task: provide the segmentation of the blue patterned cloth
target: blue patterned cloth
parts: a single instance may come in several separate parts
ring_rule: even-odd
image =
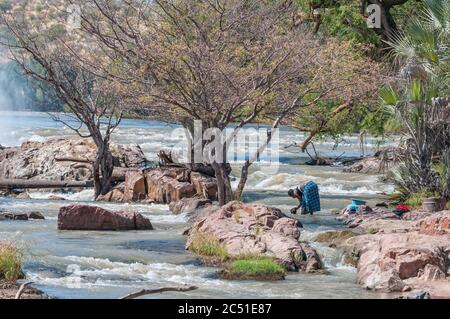
[[[306,213],[311,213],[321,211],[320,198],[318,186],[317,184],[311,181],[304,186],[302,200],[302,210]]]

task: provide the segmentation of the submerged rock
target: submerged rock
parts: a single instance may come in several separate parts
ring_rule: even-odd
[[[228,256],[232,258],[243,256],[266,256],[274,258],[289,271],[301,271],[314,272],[322,268],[322,263],[316,251],[305,244],[299,242],[300,232],[298,221],[285,216],[280,210],[257,204],[246,204],[239,202],[231,202],[211,214],[197,223],[190,229],[186,247],[191,249],[199,235],[211,237],[222,245]]]
[[[29,199],[31,198],[29,194],[27,192],[23,192],[16,196],[17,199]]]
[[[381,173],[382,169],[382,161],[380,158],[376,157],[366,157],[357,162],[350,166],[343,169],[345,170],[342,170],[346,173],[351,173],[372,174],[377,174]]]
[[[25,215],[27,215],[29,219],[42,220],[46,219],[45,218],[43,214],[39,212],[29,212]]]
[[[71,206],[62,207],[58,215],[58,230],[88,230],[111,231],[140,230],[152,230],[153,228],[150,220],[135,212],[112,212],[99,207],[83,205],[69,205]]]
[[[25,221],[29,220],[27,214],[21,213],[2,212],[0,212],[0,221],[5,220]]]

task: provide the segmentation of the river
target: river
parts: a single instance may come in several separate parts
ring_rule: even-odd
[[[364,290],[356,284],[356,269],[341,263],[342,256],[340,251],[317,244],[312,244],[319,252],[329,273],[325,275],[289,274],[284,282],[244,282],[219,280],[215,274],[217,269],[201,266],[194,256],[184,249],[185,238],[181,234],[187,228],[186,215],[173,216],[166,205],[112,204],[98,204],[108,209],[137,211],[150,218],[156,230],[143,232],[62,232],[57,230],[57,216],[59,208],[72,202],[92,203],[93,194],[90,189],[78,193],[56,194],[65,197],[66,201],[48,201],[49,193],[35,192],[31,194],[32,199],[24,200],[0,197],[0,209],[16,212],[41,211],[47,220],[24,222],[0,222],[0,239],[10,239],[22,246],[26,252],[24,268],[28,279],[34,282],[36,287],[57,298],[117,298],[143,288],[155,288],[187,284],[199,286],[198,290],[187,293],[172,293],[150,296],[146,298],[381,298],[385,295]],[[257,202],[277,207],[287,214],[297,203],[286,195],[287,190],[309,180],[315,180],[320,186],[323,211],[312,217],[298,217],[305,226],[301,240],[306,240],[321,232],[342,227],[335,221],[333,210],[344,208],[353,197],[363,198],[374,204],[379,198],[379,193],[393,191],[392,186],[379,182],[377,176],[342,173],[341,167],[317,167],[302,165],[308,158],[306,154],[295,153],[285,147],[296,141],[301,141],[304,135],[288,129],[282,129],[280,135],[280,154],[279,167],[276,173],[266,172],[257,165],[252,167],[244,197],[245,202]],[[0,112],[0,144],[4,146],[16,146],[28,140],[41,141],[52,138],[75,136],[73,132],[43,113]],[[156,153],[162,149],[178,147],[184,136],[177,126],[142,120],[124,120],[113,136],[113,142],[127,144],[136,143],[141,146],[148,159],[156,159]],[[358,156],[360,152],[359,137],[347,135],[336,149],[333,141],[323,141],[315,145],[321,155],[338,156],[345,152],[345,156]],[[368,138],[367,153],[373,152],[377,144],[377,140]],[[237,175],[238,170],[236,166],[232,174]]]

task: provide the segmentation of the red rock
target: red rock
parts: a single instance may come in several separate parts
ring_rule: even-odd
[[[421,280],[428,281],[445,280],[446,278],[446,274],[440,268],[436,266],[431,264],[427,264],[424,269],[420,272],[420,276],[419,276]]]
[[[434,253],[430,251],[426,250],[416,249],[405,249],[395,254],[397,255],[394,258],[396,262],[396,269],[401,279],[405,279],[417,276],[420,270],[425,268],[426,265],[439,265],[440,261],[439,257]]]
[[[244,255],[270,256],[275,258],[289,270],[298,270],[312,272],[316,271],[323,266],[315,250],[298,241],[300,234],[298,221],[287,217],[277,209],[257,204],[245,204],[238,202],[231,202],[213,212],[193,226],[190,231],[186,246],[188,250],[199,233],[211,236],[223,244],[228,254],[236,257]]]
[[[428,273],[437,268],[444,273],[446,272],[445,258],[446,259],[445,251],[450,249],[450,236],[433,236],[422,235],[416,232],[410,232],[406,233],[395,233],[357,236],[349,239],[348,243],[358,250],[360,254],[358,265],[358,283],[369,289],[392,291],[401,291],[406,284],[403,280],[408,280],[416,278],[423,275],[428,266]]]
[[[101,202],[125,202],[125,197],[124,193],[125,189],[124,183],[122,183],[115,187],[108,193],[104,195],[100,195],[96,200],[96,201]]]
[[[146,199],[146,190],[145,179],[144,174],[140,171],[128,171],[125,176],[124,193],[124,201],[138,201]]]
[[[138,213],[130,212],[112,212],[99,207],[83,205],[69,205],[71,206],[62,207],[58,215],[58,230],[102,230],[106,231],[141,230],[149,230],[153,229],[149,220]]]
[[[148,195],[149,199],[154,200],[155,202],[168,204],[174,201],[177,201],[183,198],[193,197],[196,193],[194,186],[188,182],[181,182],[175,178],[180,178],[181,173],[179,169],[171,169],[158,169],[152,170],[146,173],[146,179]]]
[[[431,235],[442,235],[450,233],[450,211],[445,211],[440,213],[434,214],[427,218],[419,222],[420,231],[418,231],[422,234]]]
[[[202,173],[195,172],[191,172],[190,177],[191,184],[195,187],[197,194],[201,194],[206,198],[213,200],[216,200],[218,191],[217,188],[217,182],[215,178],[208,176],[200,174]]]

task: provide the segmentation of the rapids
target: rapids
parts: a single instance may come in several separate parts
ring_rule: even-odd
[[[35,286],[50,295],[60,298],[117,298],[142,288],[157,288],[162,286],[197,285],[200,289],[185,294],[175,293],[152,296],[148,298],[377,298],[384,295],[368,292],[355,284],[356,269],[341,264],[342,254],[338,250],[314,243],[325,263],[329,275],[290,274],[284,282],[271,283],[249,282],[231,282],[218,279],[215,275],[217,269],[200,266],[195,257],[184,249],[184,237],[181,235],[187,226],[185,215],[173,216],[166,205],[104,204],[99,206],[114,210],[130,210],[139,212],[150,218],[156,230],[144,232],[59,232],[56,228],[58,210],[62,206],[72,202],[92,204],[93,194],[90,189],[77,193],[58,193],[65,201],[48,201],[49,193],[32,191],[30,200],[23,200],[0,197],[0,210],[7,210],[16,212],[41,211],[47,220],[24,222],[0,222],[0,239],[12,239],[26,250],[25,271],[29,280],[35,282]],[[256,165],[251,168],[244,199],[248,202],[257,202],[278,207],[286,213],[297,203],[286,195],[287,190],[309,180],[314,180],[320,185],[323,211],[312,217],[299,217],[305,227],[301,240],[307,240],[320,232],[341,227],[334,219],[333,210],[340,209],[347,205],[352,197],[360,197],[366,199],[372,204],[379,200],[379,193],[392,191],[392,186],[379,182],[377,176],[342,173],[341,167],[314,167],[302,165],[309,157],[305,154],[291,152],[285,147],[296,141],[301,141],[303,136],[295,131],[283,129],[280,135],[280,161],[276,173],[270,172]],[[15,146],[29,140],[38,141],[54,138],[75,136],[73,132],[52,120],[47,114],[35,113],[0,112],[0,144],[4,146]],[[126,144],[138,143],[148,158],[154,160],[159,149],[183,149],[184,133],[176,126],[141,120],[125,120],[114,135],[113,142]],[[360,155],[359,137],[349,135],[336,149],[333,141],[324,141],[316,144],[317,151],[323,156],[338,156],[345,152],[347,157]],[[369,138],[366,153],[374,152],[378,141]],[[237,177],[239,164],[235,164],[233,174]],[[245,152],[245,147],[238,146],[237,154]]]

